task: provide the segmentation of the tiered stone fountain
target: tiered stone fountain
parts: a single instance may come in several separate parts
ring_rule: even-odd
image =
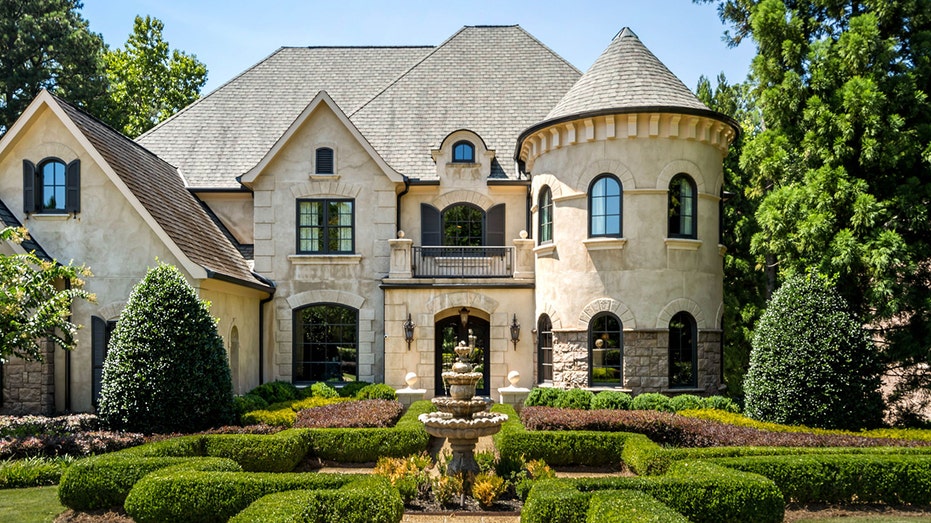
[[[468,346],[464,340],[455,349],[458,358],[451,371],[443,372],[442,376],[449,389],[450,396],[436,397],[431,401],[439,411],[420,415],[418,419],[424,423],[427,432],[436,437],[447,438],[453,453],[452,459],[447,468],[447,474],[456,474],[461,472],[478,473],[479,469],[474,457],[474,451],[478,438],[495,434],[500,430],[502,424],[509,417],[505,414],[487,412],[493,402],[489,399],[475,398],[476,383],[482,378],[482,373],[474,371],[474,367],[470,362],[470,357],[473,351],[475,339],[470,330]]]

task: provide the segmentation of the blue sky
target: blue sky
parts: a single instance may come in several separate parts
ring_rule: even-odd
[[[618,31],[628,25],[652,52],[693,91],[701,74],[713,79],[723,71],[731,83],[744,80],[755,49],[746,43],[733,50],[720,41],[724,30],[713,5],[694,5],[691,0],[527,1],[448,0],[444,1],[276,0],[86,0],[81,14],[89,21],[91,30],[102,34],[110,48],[124,46],[136,15],[151,15],[165,22],[164,37],[172,47],[194,55],[207,65],[209,75],[205,95],[283,46],[386,45],[439,45],[464,25],[520,25],[544,44],[584,72],[604,50]]]

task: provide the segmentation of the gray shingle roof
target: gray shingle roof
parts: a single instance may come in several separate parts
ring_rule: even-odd
[[[580,76],[579,71],[518,26],[474,26],[463,28],[356,111],[348,113],[351,120],[393,169],[413,178],[436,178],[436,167],[430,153],[451,131],[469,129],[481,136],[488,148],[497,151],[498,158],[507,160],[521,130],[541,120]],[[492,176],[516,177],[512,161],[504,161]]]
[[[319,91],[326,90],[343,111],[349,113],[357,108],[428,53],[433,47],[283,47],[240,75],[138,138],[138,142],[165,160],[177,166],[191,187],[239,188],[237,177],[256,165]]]
[[[55,98],[65,112],[160,226],[191,261],[214,273],[251,285],[266,287],[265,283],[255,277],[243,258],[210,219],[193,196],[189,193],[176,169],[141,146],[91,116],[63,101]]]
[[[565,95],[544,120],[552,120],[589,113],[613,109],[628,110],[636,108],[662,108],[710,111],[659,59],[652,54],[629,28],[624,28],[613,40],[591,67]]]

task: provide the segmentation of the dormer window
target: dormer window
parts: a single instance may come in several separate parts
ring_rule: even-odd
[[[327,147],[321,147],[316,149],[315,160],[315,174],[331,175],[335,174],[334,161],[334,149]]]
[[[475,163],[475,149],[473,143],[466,141],[458,141],[453,147],[453,163]]]

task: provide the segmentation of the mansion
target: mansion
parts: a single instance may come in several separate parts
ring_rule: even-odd
[[[158,262],[176,265],[210,308],[227,349],[236,394],[268,381],[345,383],[358,380],[404,387],[406,374],[416,372],[429,397],[446,393],[441,373],[453,363],[453,347],[472,334],[483,376],[477,393],[492,396],[518,370],[522,387],[538,385],[645,392],[715,394],[722,385],[723,246],[721,236],[723,160],[739,129],[733,120],[706,107],[625,27],[584,74],[518,26],[468,26],[435,47],[284,47],[133,141],[68,102],[43,90],[0,140],[0,226],[26,226],[32,239],[22,245],[0,244],[2,254],[33,250],[44,259],[87,265],[95,275],[85,283],[97,302],[75,302],[71,318],[83,326],[71,353],[49,346],[44,364],[10,360],[2,366],[2,412],[94,411],[109,339],[133,286]]]

